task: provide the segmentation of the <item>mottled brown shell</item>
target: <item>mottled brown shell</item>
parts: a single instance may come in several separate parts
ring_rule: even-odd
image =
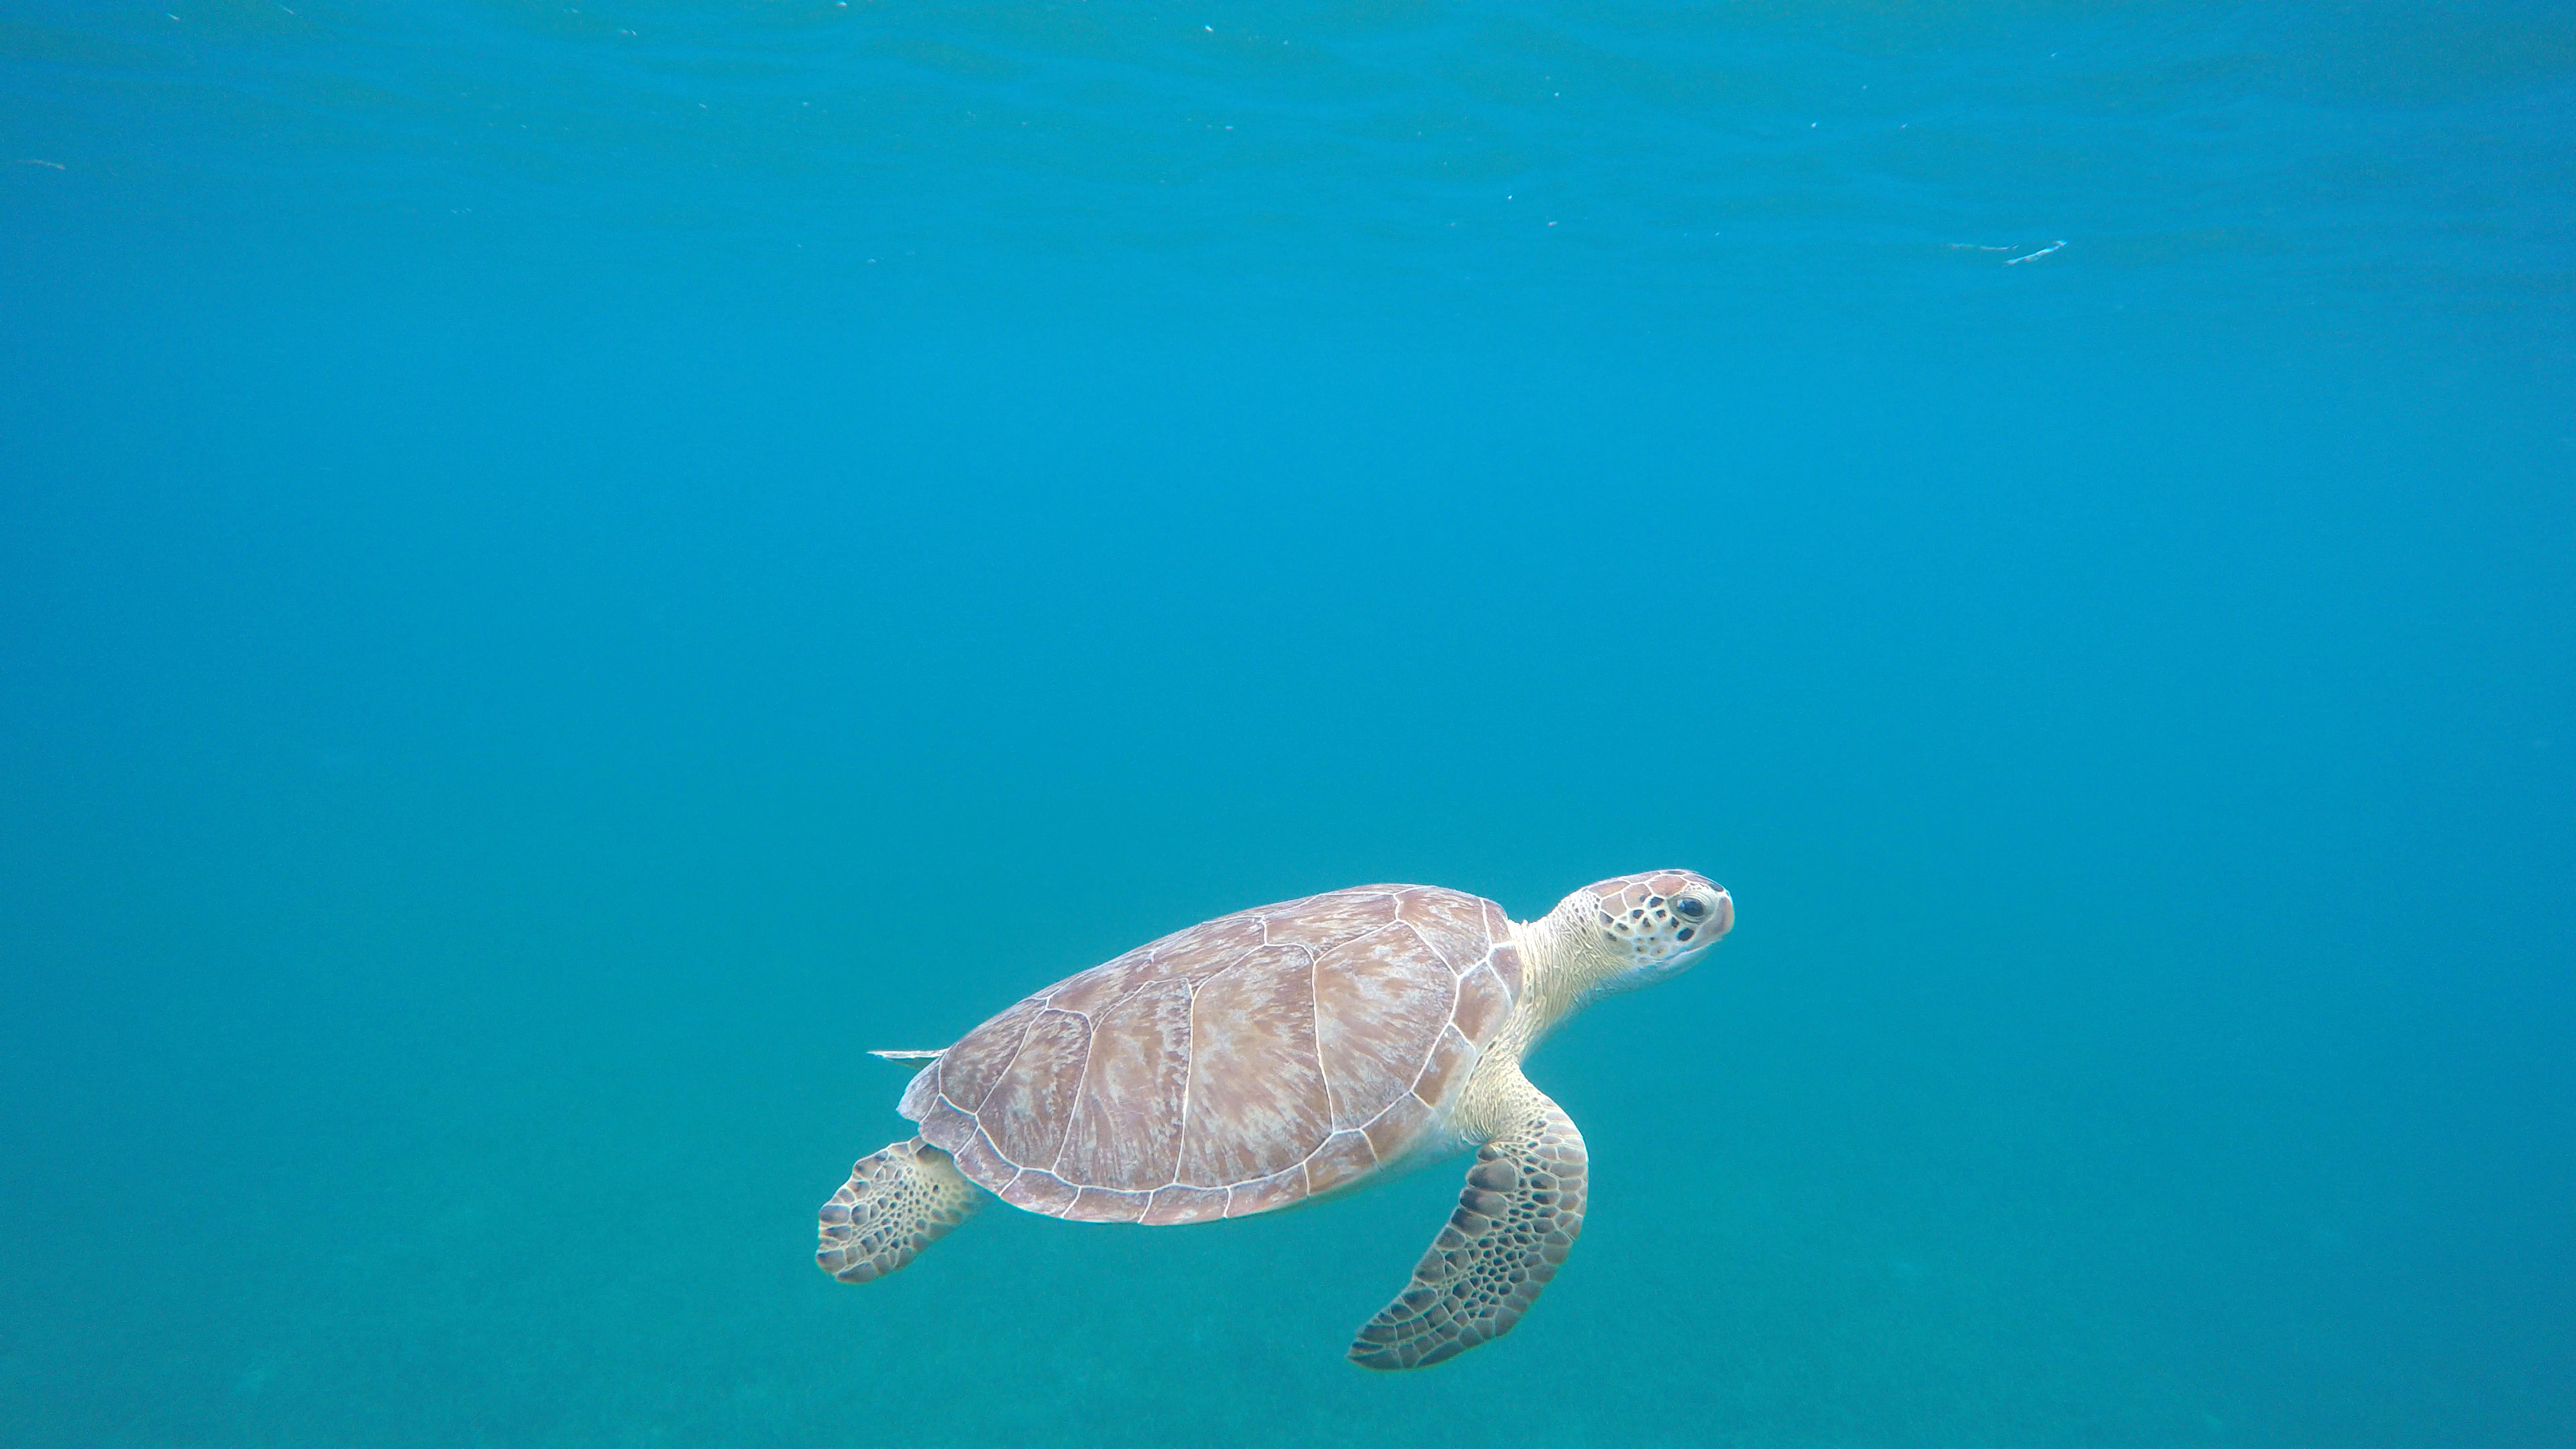
[[[1382,885],[1347,889],[1228,915],[1162,938],[1030,996],[969,1033],[917,1075],[900,1108],[975,1181],[1023,1209],[1079,1220],[1177,1223],[1266,1211],[1342,1186],[1403,1156],[1432,1132],[1521,993],[1522,966],[1499,905],[1439,887]]]

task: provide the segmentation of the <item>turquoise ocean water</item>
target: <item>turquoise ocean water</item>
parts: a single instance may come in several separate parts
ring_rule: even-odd
[[[2553,1446],[2576,1431],[2576,19],[2564,5],[1213,0],[14,1],[0,11],[0,1432],[8,1446],[1013,1445]],[[901,1075],[861,1049],[939,1046],[1027,990],[1211,914],[1365,880],[1448,884],[1533,916],[1595,877],[1672,864],[1733,889],[1737,931],[1694,973],[1580,1018],[1530,1065],[1589,1136],[1594,1203],[1572,1262],[1515,1335],[1427,1373],[1370,1376],[1339,1357],[1447,1212],[1455,1166],[1316,1209],[1193,1229],[1082,1228],[993,1207],[890,1281],[852,1289],[814,1271],[813,1213],[859,1155],[898,1135]]]

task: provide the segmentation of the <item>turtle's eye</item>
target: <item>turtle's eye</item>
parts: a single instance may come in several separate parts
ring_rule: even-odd
[[[1695,896],[1678,896],[1671,903],[1671,909],[1677,915],[1694,922],[1704,919],[1708,909],[1706,902]]]

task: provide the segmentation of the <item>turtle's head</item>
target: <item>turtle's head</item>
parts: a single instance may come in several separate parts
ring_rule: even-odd
[[[1600,993],[1626,990],[1664,980],[1694,965],[1733,926],[1734,910],[1729,892],[1703,876],[1684,870],[1658,870],[1608,879],[1579,890],[1558,907],[1558,914],[1574,917],[1568,924],[1591,935],[1589,953],[1603,972],[1595,988]]]

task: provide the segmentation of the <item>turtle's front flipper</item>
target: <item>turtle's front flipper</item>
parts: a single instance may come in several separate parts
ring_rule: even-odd
[[[893,1273],[910,1262],[922,1248],[949,1232],[976,1207],[975,1190],[946,1152],[916,1137],[906,1142],[892,1144],[856,1162],[850,1178],[820,1210],[818,1266],[844,1282],[863,1283]]]
[[[1359,1330],[1347,1356],[1364,1367],[1385,1370],[1412,1368],[1438,1362],[1512,1330],[1562,1262],[1581,1228],[1585,1199],[1587,1158],[1581,1135],[1569,1118],[1544,1094],[1521,1080],[1509,1103],[1511,1127],[1481,1148],[1452,1217],[1414,1270],[1411,1285]]]

